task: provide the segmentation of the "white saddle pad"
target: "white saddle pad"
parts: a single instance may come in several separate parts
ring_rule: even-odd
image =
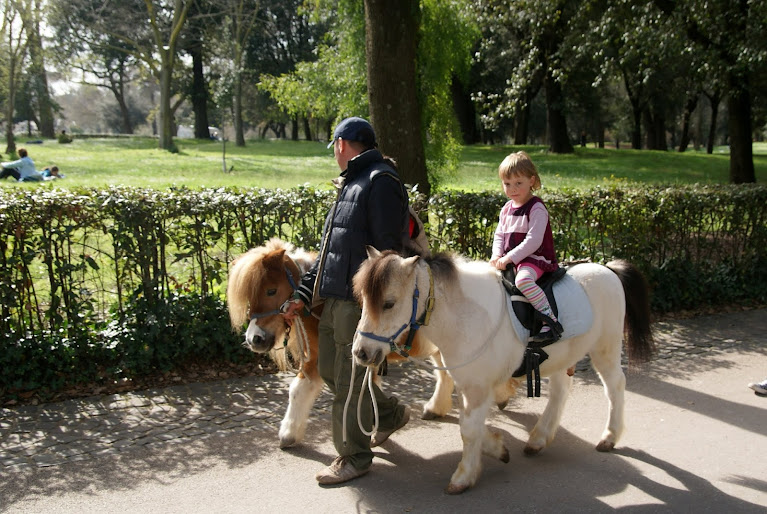
[[[566,274],[563,278],[554,283],[553,290],[558,309],[558,321],[563,325],[563,333],[560,339],[567,339],[581,335],[591,328],[593,321],[593,314],[589,300],[582,286],[571,276]],[[499,274],[499,286],[506,297],[507,309],[516,333],[521,341],[527,342],[530,336],[529,330],[524,327],[515,314],[512,305],[512,300],[529,301],[523,296],[513,296],[509,295],[501,282]]]

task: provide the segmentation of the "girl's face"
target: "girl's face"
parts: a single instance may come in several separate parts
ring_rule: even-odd
[[[512,175],[511,177],[502,179],[503,189],[506,196],[512,200],[512,204],[517,207],[521,206],[529,200],[532,196],[532,188],[534,184],[534,178],[521,175]]]

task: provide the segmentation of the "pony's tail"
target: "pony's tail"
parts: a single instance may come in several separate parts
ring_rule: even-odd
[[[606,267],[617,275],[623,286],[626,303],[625,334],[630,365],[649,361],[656,350],[653,332],[651,325],[651,320],[649,296],[649,287],[643,275],[637,267],[624,260],[616,260],[607,262]]]

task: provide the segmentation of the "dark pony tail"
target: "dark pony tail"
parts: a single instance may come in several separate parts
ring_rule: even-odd
[[[656,350],[651,324],[651,318],[649,298],[649,287],[643,274],[632,264],[624,260],[615,260],[607,263],[606,267],[617,275],[623,286],[626,303],[626,315],[625,326],[627,350],[630,364],[648,362]]]

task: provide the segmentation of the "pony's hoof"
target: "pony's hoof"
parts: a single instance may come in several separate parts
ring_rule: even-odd
[[[502,411],[505,409],[508,403],[508,401],[504,401],[497,404],[498,409]]]
[[[422,415],[420,419],[427,420],[432,420],[436,419],[441,416],[432,411],[425,410]]]
[[[534,456],[540,453],[541,449],[542,448],[536,448],[529,445],[526,445],[524,449],[524,454],[527,456]]]
[[[500,460],[504,463],[509,463],[510,459],[509,450],[505,447],[504,446],[502,454],[500,456]]]
[[[466,491],[469,487],[468,485],[458,485],[451,483],[450,483],[445,490],[446,494],[454,495],[461,494]]]
[[[285,449],[291,447],[295,445],[297,441],[296,441],[295,437],[289,436],[290,437],[286,437],[280,438],[280,443],[279,445],[280,449]]]
[[[600,452],[608,452],[612,451],[615,447],[615,443],[614,442],[604,441],[600,441],[596,447],[596,450]]]

